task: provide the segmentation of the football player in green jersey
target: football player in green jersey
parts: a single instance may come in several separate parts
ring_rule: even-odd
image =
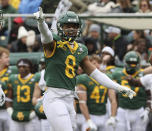
[[[113,80],[117,81],[119,83],[124,86],[126,86],[136,92],[136,95],[134,95],[134,99],[130,101],[131,100],[127,98],[126,95],[118,93],[118,99],[119,107],[117,111],[117,117],[118,121],[116,129],[116,131],[129,131],[127,130],[136,131],[145,131],[146,123],[143,122],[140,116],[141,113],[144,112],[144,108],[146,103],[146,96],[144,88],[140,86],[131,86],[126,78],[127,77],[130,75],[135,78],[141,77],[143,75],[142,71],[140,67],[140,57],[138,53],[134,51],[131,51],[127,53],[124,58],[124,64],[125,64],[123,69],[113,72],[112,75]]]
[[[10,77],[11,71],[8,67],[9,67],[9,50],[5,48],[1,47],[0,48],[0,81],[7,83],[8,79],[9,75]],[[7,131],[9,131],[9,124],[10,118],[6,110],[5,103],[4,105],[0,107],[0,127],[4,127],[3,128],[2,130]],[[6,96],[7,96],[8,90],[8,88],[4,88],[3,90]]]
[[[34,108],[32,104],[32,98],[35,85],[38,83],[38,79],[37,76],[31,73],[32,64],[30,60],[26,59],[20,59],[17,63],[18,71],[19,69],[19,74],[14,74],[9,77],[8,84],[8,98],[12,99],[12,103],[10,102],[6,102],[7,110],[8,113],[11,117],[10,127],[11,131],[35,131],[35,124],[36,122]]]
[[[108,115],[106,107],[107,99],[107,94],[109,97],[109,99],[111,103],[111,118],[116,124],[116,120],[115,118],[117,109],[117,105],[116,96],[114,90],[110,89],[109,90],[105,87],[99,84],[97,81],[85,74],[83,74],[78,76],[77,77],[77,90],[79,98],[79,103],[80,109],[85,118],[86,122],[84,123],[82,123],[82,131],[86,131],[86,129],[89,129],[91,131],[95,131],[98,129],[99,131],[112,130],[110,127],[106,127],[106,125],[105,123],[108,119]],[[95,55],[94,55],[90,57],[90,59],[91,63],[97,67],[99,70],[100,66],[100,61],[101,61],[99,57]],[[109,72],[110,72],[110,68],[106,70]]]
[[[152,96],[151,98],[152,94],[152,74],[148,74],[146,75],[145,75],[139,78],[135,78],[131,76],[128,76],[127,79],[130,85],[139,86],[143,86],[145,88],[147,97],[146,106],[144,112],[143,111],[141,115],[140,113],[140,116],[143,121],[143,122],[147,123],[148,121],[148,127],[147,125],[146,131],[151,131],[152,129]],[[152,53],[149,58],[149,61],[152,66]]]
[[[57,21],[57,25],[58,33],[57,35],[51,32],[48,27],[44,20],[44,15],[41,7],[38,12],[34,13],[34,15],[37,20],[38,24],[38,28],[40,32],[42,45],[44,50],[46,66],[45,71],[45,78],[46,84],[48,88],[45,93],[43,103],[44,111],[47,117],[49,122],[55,131],[72,131],[75,126],[75,112],[73,104],[73,100],[74,92],[76,81],[76,71],[79,65],[83,68],[84,71],[94,79],[100,83],[108,88],[112,88],[120,92],[124,91],[131,99],[135,93],[135,92],[128,88],[120,85],[114,82],[110,79],[105,74],[100,72],[95,66],[91,64],[87,55],[88,53],[87,48],[82,44],[75,41],[76,38],[80,35],[81,29],[81,22],[78,16],[74,12],[68,11],[59,17]]]

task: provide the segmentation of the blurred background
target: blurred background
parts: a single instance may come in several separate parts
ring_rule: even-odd
[[[33,65],[32,73],[36,73],[40,71],[40,59],[43,53],[43,50],[40,38],[40,34],[37,28],[37,23],[34,18],[33,13],[37,12],[40,5],[43,9],[43,11],[46,15],[46,22],[51,30],[57,34],[56,25],[56,20],[58,19],[59,15],[68,10],[73,11],[77,13],[81,19],[82,24],[81,31],[81,37],[77,38],[77,42],[84,44],[88,49],[88,56],[96,55],[100,57],[100,69],[104,72],[109,62],[109,58],[103,58],[103,52],[104,47],[110,47],[105,52],[112,56],[113,60],[113,65],[119,68],[124,68],[124,57],[127,52],[132,51],[136,51],[140,56],[140,65],[143,70],[150,66],[149,59],[152,52],[152,0],[0,0],[0,10],[2,10],[4,20],[0,19],[1,23],[0,34],[0,47],[2,47],[9,50],[10,54],[9,67],[15,75],[18,71],[16,65],[18,60],[22,58],[27,58],[31,60]],[[151,124],[146,130],[152,131]]]

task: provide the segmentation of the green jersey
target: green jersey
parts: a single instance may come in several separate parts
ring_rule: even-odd
[[[77,85],[79,85],[85,89],[87,93],[87,103],[88,109],[90,114],[97,115],[102,115],[106,113],[106,109],[107,95],[107,88],[105,88],[105,87],[101,85],[96,81],[92,78],[85,74],[83,74],[78,76],[77,77]]]
[[[120,71],[120,69],[112,73],[112,79],[114,80],[123,86],[125,86],[131,89],[136,92],[136,94],[133,99],[130,100],[125,94],[118,93],[118,103],[119,107],[127,109],[138,109],[145,106],[146,102],[146,95],[145,91],[143,87],[137,87],[129,85],[128,81],[126,80],[125,79],[126,75],[127,77],[128,75],[125,69],[121,69]],[[143,75],[141,70],[139,70],[139,71],[135,73],[132,75],[134,78],[138,78],[142,76]]]
[[[45,78],[46,84],[48,87],[61,88],[67,89],[70,90],[74,90],[76,82],[76,71],[80,63],[83,59],[88,53],[87,48],[82,44],[80,44],[74,41],[73,46],[73,48],[69,43],[68,41],[62,42],[59,37],[60,36],[54,35],[55,45],[51,55],[46,57],[46,53],[44,49],[46,66],[45,73]]]
[[[33,93],[35,85],[38,82],[37,79],[36,75],[31,74],[27,79],[22,79],[20,75],[18,74],[14,74],[16,75],[12,75],[9,77],[8,84],[9,87],[12,88],[13,92],[13,109],[16,110],[31,110],[33,109],[32,100]]]
[[[12,87],[13,93],[13,102],[12,106],[14,111],[13,110],[12,118],[13,120],[21,122],[28,121],[29,121],[29,115],[30,113],[34,108],[32,104],[32,100],[35,84],[37,84],[38,80],[38,75],[30,74],[30,76],[28,78],[24,79],[23,80],[19,74],[14,74],[16,75],[11,75],[8,80],[8,85],[11,89]]]

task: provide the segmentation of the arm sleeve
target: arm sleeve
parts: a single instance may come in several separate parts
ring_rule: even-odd
[[[46,25],[45,21],[41,22],[38,22],[38,28],[40,32],[41,40],[41,41],[43,44],[47,44],[53,41],[53,37],[52,33],[49,29],[47,23]]]
[[[96,69],[89,75],[102,85],[108,88],[114,89],[118,91],[121,91],[122,90],[122,86],[117,83],[113,81],[105,74],[101,72],[97,69]]]
[[[146,75],[140,78],[141,83],[145,88],[146,90],[151,89],[152,83],[152,75],[150,74],[148,75]]]

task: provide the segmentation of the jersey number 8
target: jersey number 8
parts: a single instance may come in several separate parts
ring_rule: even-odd
[[[76,65],[76,58],[72,55],[68,55],[65,61],[66,66],[65,71],[65,75],[70,78],[74,78],[76,74],[75,73],[75,68],[74,68]],[[71,65],[70,63],[71,60]]]

